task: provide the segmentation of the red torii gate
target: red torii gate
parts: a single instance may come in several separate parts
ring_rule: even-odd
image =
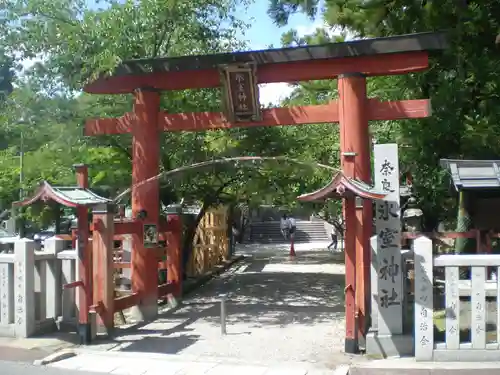
[[[98,94],[115,94],[134,93],[134,110],[119,118],[88,120],[85,127],[86,136],[132,133],[132,209],[134,218],[141,212],[148,212],[144,221],[156,225],[159,220],[159,183],[156,179],[140,184],[159,173],[159,133],[163,131],[194,131],[240,127],[294,125],[340,122],[342,168],[346,177],[371,183],[369,120],[388,120],[426,117],[430,115],[430,104],[427,99],[384,102],[366,98],[366,76],[405,74],[428,69],[428,51],[445,49],[446,45],[445,35],[438,33],[423,33],[410,35],[302,47],[184,57],[131,60],[122,63],[111,76],[100,78],[84,87],[84,92]],[[233,64],[252,63],[256,70],[255,77],[257,83],[289,82],[338,78],[339,99],[324,105],[268,109],[262,110],[259,121],[237,122],[231,121],[222,113],[168,113],[160,109],[160,91],[221,87],[221,67]],[[355,332],[354,315],[366,316],[369,309],[364,296],[369,294],[370,251],[369,240],[372,229],[372,204],[364,204],[362,210],[356,210],[352,201],[346,210],[346,222],[353,222],[349,215],[357,217],[356,226],[347,231],[346,268],[346,283],[352,290],[346,297],[346,305],[354,305],[354,292],[359,292],[357,309],[347,309],[347,320],[345,350],[351,353],[357,351],[357,336]],[[133,241],[132,264],[132,289],[141,295],[141,302],[146,319],[157,315],[156,298],[156,258],[143,245],[138,237]]]

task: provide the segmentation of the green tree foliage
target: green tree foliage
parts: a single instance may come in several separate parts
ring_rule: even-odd
[[[0,50],[0,107],[4,103],[8,95],[12,94],[13,88],[12,82],[14,78],[13,68],[13,60]]]
[[[247,26],[235,17],[234,8],[246,4],[235,0],[197,0],[188,2],[175,0],[101,1],[101,9],[89,9],[84,0],[59,0],[52,2],[35,0],[7,1],[3,12],[5,39],[20,58],[31,58],[40,60],[18,77],[10,106],[0,121],[0,134],[4,134],[10,148],[0,155],[0,165],[7,180],[1,193],[2,204],[6,207],[17,198],[19,189],[19,155],[21,134],[24,139],[24,190],[31,193],[42,179],[61,185],[74,184],[73,163],[87,163],[90,168],[91,187],[101,194],[114,197],[129,187],[131,180],[131,135],[92,137],[82,137],[85,119],[103,117],[116,117],[132,110],[133,95],[90,95],[80,93],[82,85],[101,74],[111,72],[121,61],[129,59],[211,53],[241,49],[246,46],[234,36]],[[160,197],[164,205],[181,201],[200,203],[204,211],[213,204],[226,203],[296,205],[296,195],[318,188],[330,178],[332,173],[283,161],[256,161],[221,164],[160,177],[161,188]],[[165,133],[161,137],[161,171],[166,172],[176,168],[208,160],[245,155],[279,156],[284,155],[303,160],[330,162],[326,149],[315,151],[299,128],[284,127],[219,130],[221,131]],[[170,113],[220,110],[220,90],[186,90],[162,93],[161,108]],[[28,213],[34,218],[45,222],[51,210],[32,209]],[[311,140],[317,141],[330,133],[325,125]],[[130,196],[126,193],[122,202],[126,204]],[[185,244],[190,243],[189,232]]]
[[[240,44],[235,37],[236,30],[244,25],[233,15],[238,2],[231,0],[195,0],[191,1],[171,0],[148,0],[119,2],[112,0],[99,1],[100,9],[90,9],[86,0],[58,0],[49,2],[42,0],[6,0],[5,18],[10,21],[9,38],[16,45],[23,58],[33,58],[43,56],[50,56],[45,64],[47,77],[60,79],[71,88],[80,88],[81,84],[103,73],[112,72],[121,61],[136,58],[150,58],[160,56],[175,56],[231,50]]]
[[[448,30],[451,45],[448,50],[432,56],[430,63],[431,68],[426,72],[404,76],[371,78],[369,82],[369,94],[386,100],[428,98],[432,99],[433,115],[427,119],[377,123],[372,125],[372,129],[379,141],[396,141],[403,146],[400,151],[403,170],[410,170],[415,177],[414,182],[426,215],[428,229],[435,228],[439,220],[452,218],[456,211],[456,197],[449,196],[449,177],[439,166],[440,158],[488,159],[500,157],[499,98],[499,76],[500,50],[495,41],[500,25],[500,3],[496,1],[436,1],[326,0],[320,13],[317,1],[301,0],[270,0],[269,13],[279,25],[286,23],[290,15],[296,12],[305,12],[312,17],[321,18],[331,31],[341,30],[357,37],[378,37],[430,31]]]

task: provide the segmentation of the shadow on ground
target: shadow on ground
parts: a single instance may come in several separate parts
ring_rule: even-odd
[[[117,350],[139,352],[152,352],[168,354],[176,354],[195,344],[204,346],[203,352],[214,350],[213,345],[221,345],[220,352],[232,352],[230,346],[267,345],[274,340],[282,340],[282,337],[272,336],[274,331],[279,336],[290,335],[289,340],[295,340],[300,347],[302,338],[306,344],[308,339],[322,340],[314,330],[320,328],[319,335],[335,321],[344,321],[344,274],[334,272],[339,269],[332,256],[323,251],[321,256],[312,254],[308,259],[301,259],[294,263],[281,263],[275,259],[246,259],[238,272],[224,274],[203,287],[184,301],[178,308],[160,315],[158,319],[149,324],[142,324],[132,328],[119,330],[115,340],[122,344]],[[228,335],[223,337],[220,333],[220,321],[221,301],[224,297],[226,303]],[[309,272],[312,266],[321,268],[322,272]],[[278,350],[275,344],[272,350]]]

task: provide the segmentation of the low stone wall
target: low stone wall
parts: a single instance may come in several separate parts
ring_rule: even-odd
[[[24,338],[37,334],[55,330],[59,322],[74,322],[77,314],[75,289],[63,290],[62,285],[76,281],[76,250],[64,250],[65,241],[56,237],[45,240],[45,247],[42,251],[36,250],[36,242],[26,239],[21,239],[15,243],[13,253],[0,253],[0,336]]]

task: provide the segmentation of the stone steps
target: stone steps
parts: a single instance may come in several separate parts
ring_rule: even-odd
[[[267,222],[251,223],[250,234],[250,242],[259,243],[282,243],[286,242],[283,238],[280,226],[280,222],[274,221]],[[330,236],[326,232],[324,222],[319,220],[311,221],[296,220],[297,229],[295,235],[295,242],[309,242],[328,241]]]

